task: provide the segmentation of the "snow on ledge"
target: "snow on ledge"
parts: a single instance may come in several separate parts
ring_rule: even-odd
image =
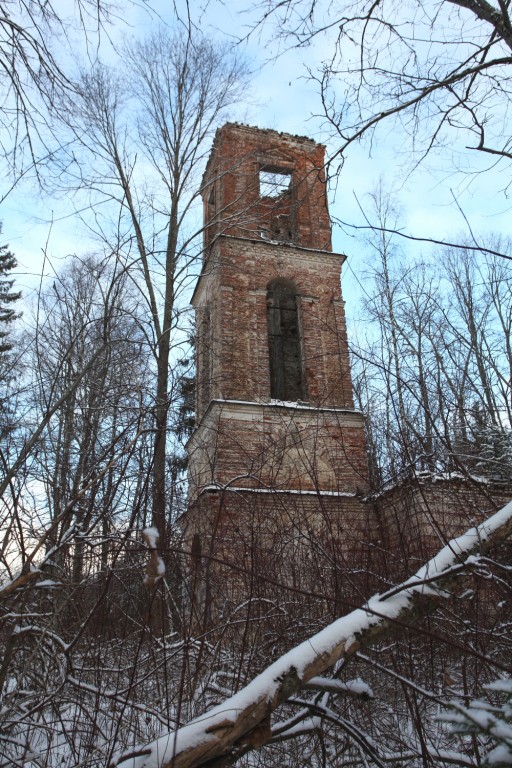
[[[284,408],[296,410],[303,410],[311,412],[321,412],[344,413],[361,415],[361,411],[355,409],[330,406],[315,405],[300,401],[288,401],[275,399],[271,399],[267,401],[251,401],[217,398],[210,401],[209,408],[214,404],[237,405],[265,408],[271,407],[276,408]]]
[[[326,491],[327,490],[307,490],[291,489],[273,488],[251,487],[235,486],[215,484],[210,484],[200,488],[199,494],[210,491],[243,493],[301,495],[326,496],[354,498],[358,495],[354,492]]]

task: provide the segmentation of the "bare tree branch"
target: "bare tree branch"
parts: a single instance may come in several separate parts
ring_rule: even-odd
[[[400,592],[391,599],[376,595],[361,608],[341,618],[283,656],[236,694],[189,724],[140,749],[121,756],[111,763],[111,767],[136,768],[193,768],[227,764],[250,746],[259,747],[271,740],[270,715],[306,684],[332,667],[341,659],[350,659],[359,650],[373,646],[395,634],[406,623],[411,626],[420,618],[436,610],[447,594],[459,594],[465,586],[459,572],[454,579],[452,568],[463,563],[470,569],[474,561],[474,555],[485,553],[512,536],[512,501],[507,506],[483,523],[450,542],[420,570],[403,584]],[[438,580],[424,584],[427,576]]]

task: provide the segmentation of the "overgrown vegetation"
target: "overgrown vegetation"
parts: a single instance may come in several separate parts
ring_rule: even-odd
[[[182,444],[190,432],[194,374],[186,296],[199,265],[201,225],[195,202],[213,131],[243,95],[248,70],[229,46],[211,42],[190,25],[171,34],[162,31],[123,48],[121,68],[96,64],[75,77],[64,71],[49,43],[52,31],[69,29],[50,2],[4,2],[0,15],[6,101],[2,145],[17,180],[32,167],[41,181],[87,205],[86,221],[99,242],[96,254],[78,253],[40,289],[20,324],[14,260],[7,246],[0,248],[0,528],[0,766],[62,768],[116,765],[143,766],[149,751],[143,745],[215,707],[236,692],[284,650],[321,628],[341,606],[327,585],[358,583],[363,601],[376,586],[388,596],[362,611],[368,622],[411,585],[396,588],[385,551],[372,552],[367,572],[333,555],[308,522],[294,529],[289,544],[304,554],[283,600],[277,583],[261,612],[266,622],[244,621],[246,604],[227,609],[209,632],[198,635],[192,624],[179,521],[187,500]],[[343,650],[299,688],[297,673],[281,693],[285,704],[271,720],[269,711],[231,739],[226,723],[217,729],[230,743],[215,765],[280,766],[474,766],[510,763],[511,604],[509,518],[503,516],[493,548],[452,550],[445,570],[421,572],[415,581],[427,584],[377,640],[358,650],[345,634]],[[377,226],[368,240],[369,274],[365,282],[364,317],[353,343],[355,389],[360,407],[366,413],[371,477],[375,492],[412,470],[509,482],[512,475],[512,284],[509,240],[440,251],[435,258],[412,261],[395,244],[399,222],[386,194],[375,194]],[[447,102],[439,113],[442,124],[463,112],[480,151],[509,159],[509,136],[493,149],[484,142],[486,121],[472,105],[473,84],[485,79],[479,107],[505,90],[507,80],[490,76],[501,65],[494,49],[510,47],[509,32],[497,23],[509,13],[503,3],[478,34],[468,71],[444,74],[435,90],[422,76],[415,104],[378,109],[412,116],[439,91],[452,97],[455,88],[469,88],[466,101]],[[347,134],[330,94],[336,61],[321,81],[329,118],[346,149],[357,135],[373,129],[364,106]],[[113,7],[98,0],[78,2],[83,31],[104,30]],[[152,549],[139,534],[155,525],[166,576],[157,573],[156,590],[143,586]],[[300,44],[318,32],[308,11],[294,32]],[[409,72],[389,70],[385,98],[409,81]],[[390,33],[403,47],[411,40],[395,24]],[[282,13],[308,7],[299,1],[278,4]],[[420,566],[413,557],[400,567],[412,575]],[[371,75],[381,84],[383,74],[375,60]],[[373,24],[380,5],[361,18]],[[340,17],[341,42],[350,22]],[[386,23],[376,19],[381,42]],[[364,55],[373,49],[363,35]]]

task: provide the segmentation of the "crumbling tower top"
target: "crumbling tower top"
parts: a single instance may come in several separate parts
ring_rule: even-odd
[[[230,123],[217,131],[211,156],[204,175],[202,189],[205,231],[205,254],[216,237],[222,234],[298,245],[302,247],[328,251],[332,250],[324,167],[325,147],[307,138]]]

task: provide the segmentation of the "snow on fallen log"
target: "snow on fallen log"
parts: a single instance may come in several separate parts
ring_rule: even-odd
[[[444,598],[462,588],[461,574],[474,568],[478,562],[477,554],[483,554],[498,543],[510,537],[512,530],[512,501],[501,510],[478,526],[450,542],[414,575],[402,584],[384,594],[372,597],[365,606],[342,617],[282,656],[239,692],[183,727],[161,737],[150,744],[136,748],[111,762],[111,768],[195,768],[213,762],[246,744],[257,747],[266,743],[271,738],[270,717],[272,712],[314,678],[322,675],[343,657],[351,657],[359,648],[371,646],[420,617],[434,610]]]

